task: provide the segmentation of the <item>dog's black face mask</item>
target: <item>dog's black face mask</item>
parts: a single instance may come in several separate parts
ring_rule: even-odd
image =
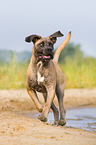
[[[34,55],[35,55],[39,62],[39,60],[40,60],[44,62],[47,62],[51,60],[52,59],[53,59],[54,52],[54,48],[53,47],[54,43],[56,43],[57,37],[60,37],[65,36],[59,31],[56,32],[48,37],[46,38],[42,38],[41,36],[37,35],[32,35],[25,38],[25,41],[28,42],[33,42],[34,44],[34,50],[32,51]]]
[[[47,62],[51,60],[52,59],[53,59],[54,52],[53,43],[49,40],[45,40],[47,39],[40,41],[40,43],[38,43],[38,44],[34,46],[34,52],[36,56],[38,58],[38,62],[40,60],[44,62]]]

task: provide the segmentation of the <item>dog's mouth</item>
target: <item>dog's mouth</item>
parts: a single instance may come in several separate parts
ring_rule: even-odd
[[[50,59],[51,58],[52,60],[53,56],[51,55],[47,55],[49,56],[44,55],[40,55],[39,58],[40,59]]]
[[[39,60],[48,61],[52,59],[53,59],[53,55],[49,54],[50,55],[40,55],[38,56]]]

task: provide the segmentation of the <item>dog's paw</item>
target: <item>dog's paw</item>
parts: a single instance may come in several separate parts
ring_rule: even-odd
[[[40,103],[38,107],[39,108],[37,108],[40,113],[43,111],[43,107]]]
[[[58,126],[58,121],[55,121],[54,124],[56,126]]]
[[[66,121],[61,119],[60,119],[58,123],[58,125],[64,126],[66,123]]]
[[[43,111],[43,107],[39,107],[41,108],[38,108],[38,111],[41,113]]]
[[[42,114],[38,116],[38,119],[44,122],[47,122],[47,118],[43,115]]]

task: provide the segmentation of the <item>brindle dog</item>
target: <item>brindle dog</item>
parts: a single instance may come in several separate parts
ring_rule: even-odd
[[[54,114],[54,119],[55,119],[54,123],[58,125],[62,125],[62,126],[66,124],[65,117],[65,110],[63,105],[64,89],[66,84],[66,80],[65,76],[60,68],[57,63],[58,61],[59,55],[62,50],[64,47],[69,41],[71,36],[71,32],[70,32],[65,40],[59,47],[54,55],[54,43],[56,42],[57,38],[57,37],[61,37],[64,35],[59,31],[51,35],[46,38],[36,35],[33,35],[26,37],[25,41],[28,42],[33,42],[34,44],[34,46],[32,50],[33,55],[32,55],[29,66],[27,71],[26,80],[26,85],[28,93],[35,104],[39,112],[43,112],[38,117],[41,121],[46,122],[47,120],[47,116],[50,108],[53,110]],[[44,108],[40,103],[36,92],[40,92],[43,94],[45,101],[45,103]],[[55,105],[54,106],[53,100],[56,93],[58,99],[60,112],[60,121],[59,118],[59,112]]]

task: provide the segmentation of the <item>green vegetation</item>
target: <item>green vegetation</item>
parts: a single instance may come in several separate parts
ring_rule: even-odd
[[[25,88],[26,71],[28,66],[28,63],[26,62],[17,63],[15,54],[13,54],[9,62],[10,63],[6,63],[2,65],[0,65],[0,89],[9,89],[13,88],[14,89],[18,89]]]
[[[82,51],[80,49],[80,45],[68,44],[62,52],[59,59],[59,64],[67,79],[67,83],[66,88],[91,88],[96,87],[96,59],[91,57],[84,57],[84,55]]]
[[[96,59],[91,57],[85,57],[83,53],[80,49],[80,45],[75,45],[71,43],[66,46],[62,52],[59,59],[59,64],[67,79],[67,83],[66,88],[91,88],[96,87]],[[16,62],[16,57],[17,55],[13,52],[11,51],[8,55],[10,56],[9,59],[10,57],[9,61],[5,62],[4,61],[4,57],[2,60],[0,56],[0,89],[18,89],[25,88],[26,86],[26,73],[29,62],[28,58],[29,58],[27,55],[27,61]],[[31,52],[30,54],[28,53],[29,56],[30,56]],[[26,60],[26,58],[24,59]],[[24,52],[23,53],[24,55]]]

